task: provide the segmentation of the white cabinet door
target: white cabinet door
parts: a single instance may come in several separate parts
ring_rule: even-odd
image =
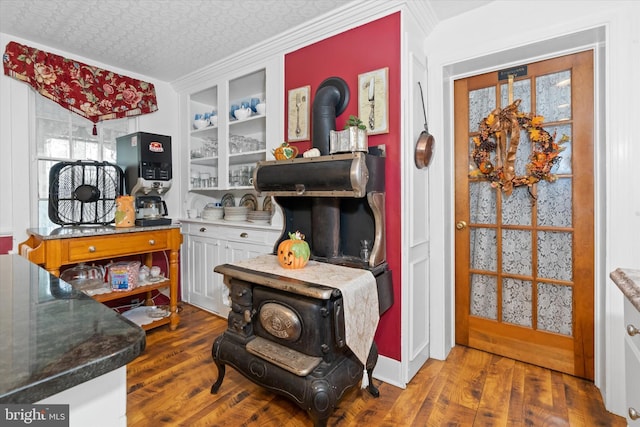
[[[199,236],[190,236],[188,251],[188,282],[186,285],[188,290],[187,297],[189,303],[223,316],[227,316],[229,306],[224,304],[228,299],[228,291],[219,274],[213,272],[214,267],[220,263],[222,255],[222,244],[220,240]]]
[[[221,316],[226,317],[230,309],[228,287],[224,284],[222,276],[213,271],[216,266],[224,262],[224,241],[201,235],[185,235],[186,255],[183,259],[183,266],[186,270],[183,274],[183,298],[189,303]]]
[[[636,418],[635,420],[631,418],[631,415],[640,413],[640,385],[637,379],[640,377],[640,352],[636,346],[631,341],[627,335],[625,345],[626,373],[626,391],[627,421],[629,426],[640,426],[640,419]]]
[[[637,378],[640,378],[640,334],[634,333],[635,329],[640,329],[640,313],[632,304],[629,300],[625,298],[624,305],[624,324],[627,329],[625,332],[625,359],[626,363],[625,367],[626,387],[626,392],[627,420],[629,426],[640,426],[640,420],[637,416],[640,412],[640,383]]]

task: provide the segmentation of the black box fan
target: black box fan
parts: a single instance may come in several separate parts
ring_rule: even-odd
[[[117,165],[106,162],[88,161],[77,161],[73,162],[59,162],[50,169],[49,180],[49,197],[48,212],[50,220],[55,223],[61,225],[109,224],[114,222],[116,209],[116,198],[123,194],[124,182],[124,175],[122,171]]]

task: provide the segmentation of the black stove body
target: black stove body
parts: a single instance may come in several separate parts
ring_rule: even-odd
[[[254,382],[291,399],[308,413],[316,426],[324,426],[345,391],[363,380],[363,368],[367,369],[368,391],[375,396],[379,394],[371,379],[378,358],[377,347],[373,342],[365,367],[345,344],[345,323],[342,293],[339,289],[226,264],[215,267],[215,271],[224,275],[225,282],[230,289],[232,308],[228,318],[228,330],[214,341],[212,355],[220,373],[212,389],[212,394],[217,392],[224,378],[225,365],[230,365]],[[350,153],[307,159],[297,159],[287,162],[276,161],[258,163],[254,177],[258,190],[274,196],[284,213],[284,230],[274,248],[292,232],[298,230],[307,236],[313,260],[371,271],[376,281],[380,315],[393,304],[391,273],[385,259],[384,204],[384,157],[362,153]],[[290,187],[270,181],[289,177],[297,177]],[[332,182],[332,190],[321,190],[319,180]],[[314,173],[299,173],[298,167],[314,170]],[[370,242],[363,251],[362,241]]]
[[[230,288],[231,306],[227,330],[214,341],[212,355],[219,374],[210,392],[217,393],[225,376],[225,366],[229,365],[257,384],[289,398],[308,413],[315,426],[324,426],[346,390],[368,379],[368,392],[377,397],[379,393],[372,381],[372,374],[378,358],[377,348],[374,341],[364,365],[346,345],[343,294],[338,288],[263,272],[230,264],[215,267]],[[328,155],[328,143],[315,145],[316,132],[313,145],[320,147],[321,157],[259,162],[254,172],[254,188],[262,194],[273,197],[284,213],[283,232],[274,246],[274,255],[280,242],[296,231],[303,233],[311,248],[311,260],[361,269],[369,270],[375,278],[378,297],[378,311],[381,315],[394,303],[391,274],[386,261],[385,234],[385,159],[378,150]],[[323,89],[342,108],[346,105],[341,97],[345,90],[321,86],[318,93]],[[330,128],[326,123],[316,128]],[[330,78],[332,86],[336,78]],[[366,367],[367,376],[362,378]]]

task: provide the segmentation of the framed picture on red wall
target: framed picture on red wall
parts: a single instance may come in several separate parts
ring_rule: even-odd
[[[288,142],[305,141],[310,139],[310,128],[309,124],[310,118],[310,110],[309,106],[310,96],[310,86],[302,87],[288,90]]]
[[[388,67],[358,75],[358,115],[367,128],[367,134],[371,135],[389,133],[388,116]]]

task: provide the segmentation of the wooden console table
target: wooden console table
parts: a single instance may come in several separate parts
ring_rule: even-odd
[[[179,265],[179,254],[182,238],[179,225],[172,225],[162,226],[116,228],[112,226],[86,227],[35,228],[26,230],[29,235],[27,240],[19,245],[20,254],[34,263],[42,266],[55,276],[59,276],[61,266],[134,255],[145,255],[145,264],[151,266],[153,252],[169,251],[169,278],[165,281],[137,287],[131,291],[100,294],[93,296],[96,301],[104,302],[147,292],[149,302],[151,291],[159,288],[170,287],[170,315],[166,317],[142,326],[146,330],[166,324],[170,325],[170,330],[175,330],[179,323],[179,316],[177,312]]]

